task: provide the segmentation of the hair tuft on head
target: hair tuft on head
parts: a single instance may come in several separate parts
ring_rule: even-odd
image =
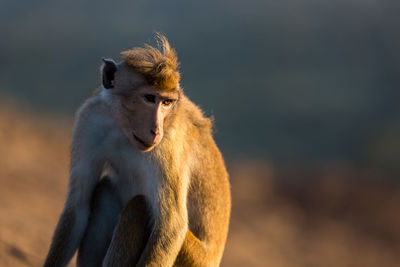
[[[121,56],[127,65],[131,66],[145,78],[149,84],[161,90],[169,90],[178,89],[180,78],[180,74],[178,70],[179,62],[175,50],[170,45],[167,39],[164,35],[157,33],[156,35],[157,47],[155,47],[145,44],[144,47],[136,47],[126,51],[121,52]]]

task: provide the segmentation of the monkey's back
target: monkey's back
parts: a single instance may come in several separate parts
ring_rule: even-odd
[[[204,117],[199,108],[187,99],[182,99],[187,109],[185,113],[191,124],[187,133],[192,137],[189,140],[191,148],[193,161],[188,194],[188,204],[189,228],[198,239],[202,241],[212,255],[209,255],[209,259],[221,259],[227,237],[231,205],[230,186],[228,176],[223,158],[212,136],[212,123],[210,119]],[[205,262],[209,263],[205,258]],[[215,262],[216,265],[220,262]]]

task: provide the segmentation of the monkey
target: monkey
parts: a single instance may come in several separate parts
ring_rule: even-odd
[[[101,87],[78,109],[75,118],[71,148],[69,183],[65,204],[56,227],[44,266],[66,266],[78,249],[77,266],[219,266],[228,234],[231,200],[229,179],[223,157],[213,138],[213,121],[205,116],[199,107],[186,96],[180,84],[179,64],[175,49],[171,47],[166,37],[161,34],[156,34],[157,46],[146,45],[121,52],[122,61],[118,63],[111,59],[103,58],[101,70]]]

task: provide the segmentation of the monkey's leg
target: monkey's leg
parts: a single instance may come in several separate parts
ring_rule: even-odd
[[[104,257],[110,244],[113,232],[118,221],[118,215],[122,209],[122,205],[113,190],[111,183],[108,178],[104,177],[99,183],[96,188],[91,201],[91,212],[85,234],[81,242],[78,253],[77,264],[79,266],[85,267],[89,266],[101,266]]]
[[[135,266],[139,259],[150,235],[151,229],[151,223],[149,210],[149,206],[146,201],[144,196],[138,195],[131,199],[127,204],[120,215],[120,219],[116,228],[108,251],[103,263],[103,266]]]
[[[148,240],[151,230],[149,207],[144,197],[140,195],[131,199],[121,213],[120,220],[117,226],[108,252],[103,264],[103,266],[135,266],[141,255]],[[198,239],[194,235],[190,230],[188,230],[183,244],[178,256],[175,261],[174,267],[202,267],[207,266],[208,253],[203,243]]]

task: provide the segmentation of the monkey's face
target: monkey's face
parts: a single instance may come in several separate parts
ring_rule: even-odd
[[[123,123],[123,131],[131,143],[138,149],[144,152],[149,151],[159,144],[163,137],[164,133],[164,122],[170,114],[178,100],[178,92],[161,92],[154,89],[153,87],[145,85],[134,89],[128,96],[126,95],[120,97],[121,108]]]
[[[112,90],[112,94],[115,95],[119,103],[118,113],[116,116],[124,133],[131,143],[138,149],[143,152],[150,151],[161,142],[164,134],[164,123],[173,110],[179,97],[179,91],[174,89],[169,91],[165,90],[157,90],[148,84],[147,81],[132,68],[123,63],[118,65],[113,61],[109,59],[103,59],[104,64],[102,68],[102,79],[104,88]]]

